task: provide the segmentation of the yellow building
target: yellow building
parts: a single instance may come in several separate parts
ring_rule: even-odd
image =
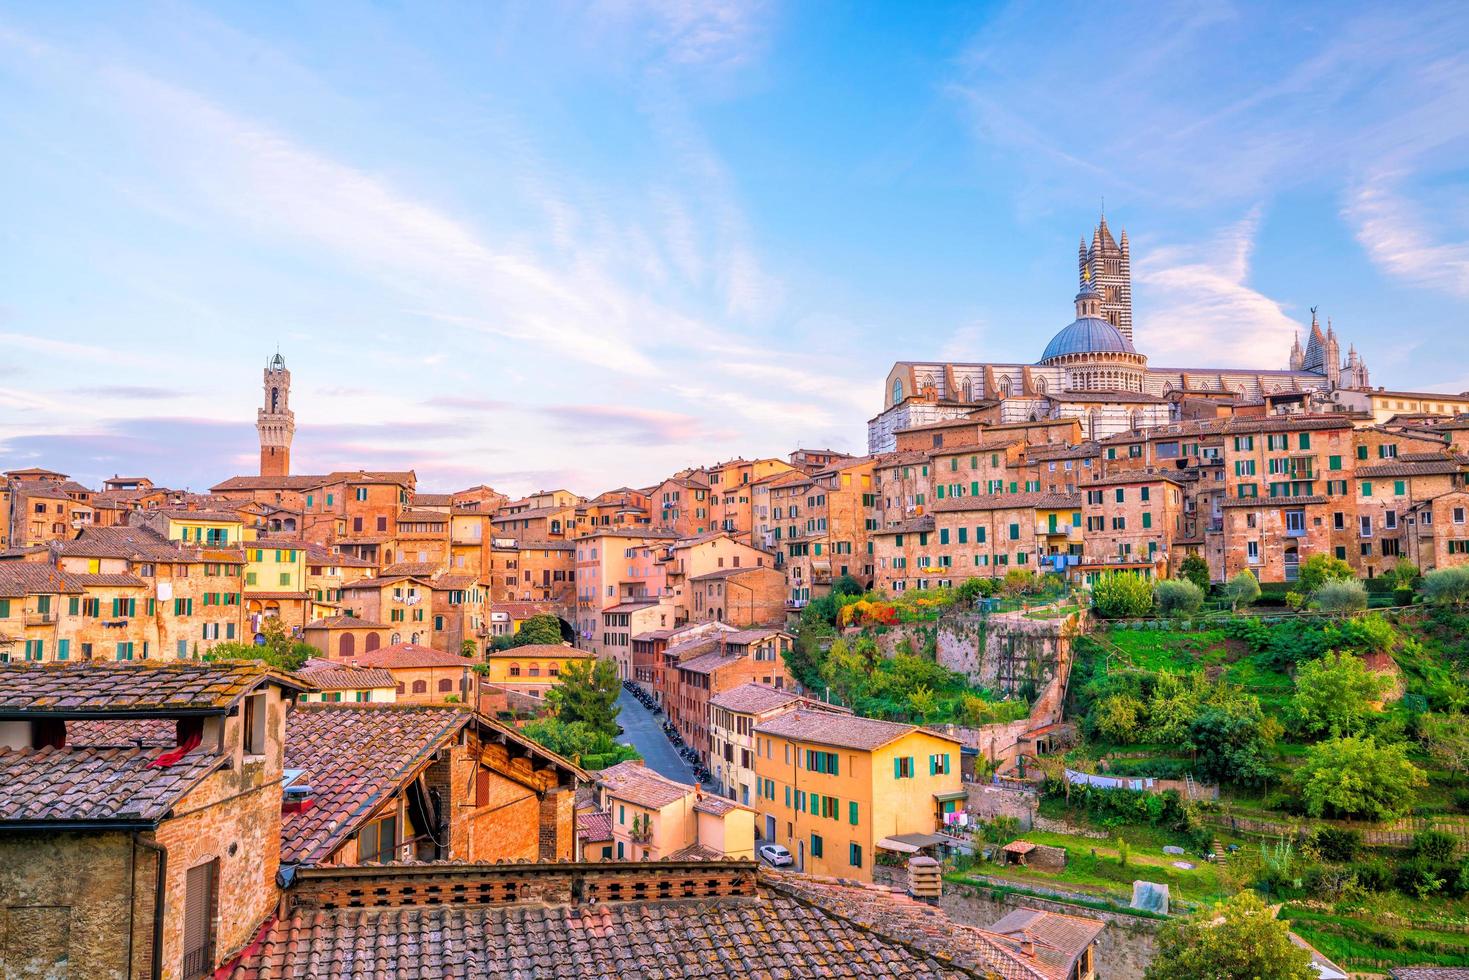
[[[545,705],[546,693],[559,683],[560,676],[570,663],[594,659],[591,653],[564,645],[529,644],[486,653],[486,673],[482,676],[480,710],[492,713],[513,708],[533,711]]]
[[[933,833],[942,826],[943,814],[963,805],[959,741],[912,725],[809,710],[795,710],[755,726],[756,805],[762,817],[761,839],[787,846],[799,871],[871,881],[876,849],[912,850],[890,840],[897,835]]]
[[[197,546],[239,546],[244,536],[244,524],[239,515],[226,511],[197,511],[178,509],[162,509],[150,515],[146,524],[170,540],[180,541]]]
[[[303,541],[276,541],[263,538],[246,542],[243,591],[248,635],[260,632],[264,618],[278,617],[288,630],[305,628],[308,624],[332,612],[332,608],[325,604],[318,606],[307,589],[306,551]]]
[[[616,860],[753,858],[755,811],[723,798],[704,795],[698,787],[670,780],[638,762],[623,762],[596,773],[599,800],[603,811],[610,817],[611,845],[598,842],[603,854]]]

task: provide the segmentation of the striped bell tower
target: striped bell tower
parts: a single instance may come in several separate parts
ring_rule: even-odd
[[[1132,304],[1130,268],[1130,249],[1126,230],[1122,231],[1120,242],[1114,239],[1103,214],[1100,218],[1090,245],[1083,238],[1078,249],[1079,282],[1083,285],[1089,280],[1102,295],[1101,316],[1115,326],[1130,342],[1133,338]]]

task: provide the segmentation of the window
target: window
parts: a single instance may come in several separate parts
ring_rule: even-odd
[[[894,777],[898,779],[907,778],[912,778],[914,775],[914,757],[896,757],[894,760]]]
[[[1249,541],[1247,544],[1247,558],[1250,563],[1258,563],[1260,559],[1259,554],[1259,541]]]
[[[1372,519],[1370,515],[1360,515],[1360,535],[1363,537],[1372,537]]]
[[[427,682],[422,680],[417,680],[412,683],[412,693],[417,694],[422,694],[427,693]]]
[[[1372,490],[1373,486],[1371,482],[1363,482],[1361,485],[1361,495],[1364,497],[1371,497],[1373,494]]]
[[[811,856],[815,858],[823,857],[823,841],[820,835],[812,833],[810,838]]]
[[[936,754],[930,756],[930,775],[947,775],[950,771],[950,757],[948,753]]]
[[[1328,457],[1328,468],[1334,471],[1338,471],[1342,469],[1342,457],[1339,455],[1333,455]]]
[[[862,868],[862,846],[854,842],[849,844],[849,862],[852,867]]]
[[[246,696],[242,713],[244,752],[247,756],[265,755],[266,751],[266,731],[267,713],[265,692]]]
[[[859,821],[859,803],[856,801],[849,801],[848,815],[850,824],[854,826],[858,825]]]
[[[368,823],[358,833],[359,863],[387,863],[393,861],[397,847],[397,819],[396,814]]]
[[[438,681],[438,689],[439,693],[452,693],[453,689],[453,682],[448,679],[442,679]]]
[[[188,978],[212,976],[215,964],[215,923],[218,913],[218,859],[213,859],[186,870],[182,975]]]

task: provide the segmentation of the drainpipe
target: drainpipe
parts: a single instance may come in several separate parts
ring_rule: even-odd
[[[156,889],[154,904],[153,938],[151,954],[151,980],[161,980],[163,973],[164,898],[166,889],[167,867],[167,849],[155,842],[147,840],[134,833],[134,844],[157,854]]]

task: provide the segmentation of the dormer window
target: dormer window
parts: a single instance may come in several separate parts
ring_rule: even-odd
[[[244,752],[245,756],[262,756],[266,753],[267,739],[267,715],[266,694],[263,692],[249,695],[244,699],[243,708],[241,713],[243,734]]]

